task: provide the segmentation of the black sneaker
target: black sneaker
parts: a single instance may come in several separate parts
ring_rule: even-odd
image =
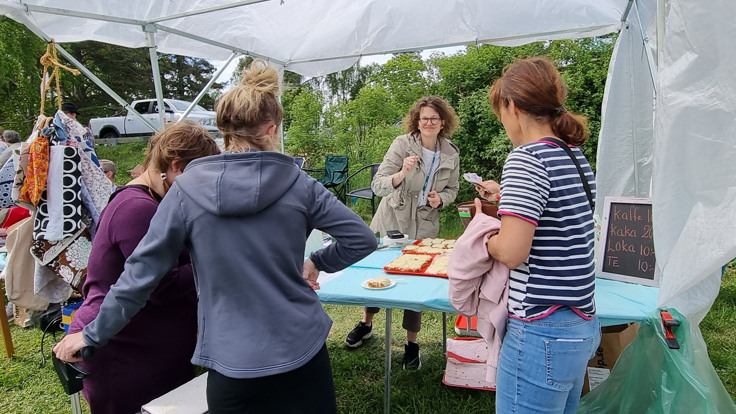
[[[407,341],[405,348],[405,352],[403,360],[403,370],[419,370],[421,367],[421,362],[419,348],[418,344],[414,342]]]
[[[353,348],[357,348],[361,346],[364,339],[369,339],[372,335],[372,324],[369,325],[361,321],[355,326],[355,327],[347,336],[345,343],[348,347]]]

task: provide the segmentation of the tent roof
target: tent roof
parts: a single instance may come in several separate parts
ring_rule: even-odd
[[[44,39],[53,38],[60,43],[93,40],[129,47],[149,47],[145,28],[154,31],[155,44],[160,52],[222,60],[234,52],[267,58],[274,64],[308,76],[318,76],[351,67],[360,56],[447,46],[483,43],[511,46],[537,41],[595,36],[618,31],[630,0],[570,0],[562,3],[557,0],[539,0],[532,4],[499,0],[429,1],[423,0],[381,0],[363,1],[347,0],[277,1],[249,0],[245,1],[205,0],[183,2],[136,0],[101,2],[81,2],[77,0],[0,0],[0,12],[24,24]]]

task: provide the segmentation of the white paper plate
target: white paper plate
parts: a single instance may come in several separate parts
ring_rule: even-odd
[[[384,287],[377,287],[379,288],[373,287],[369,287],[368,284],[368,280],[366,280],[361,283],[361,286],[367,289],[376,290],[380,290],[387,289],[393,287],[396,283],[396,281],[394,280],[390,280],[390,284],[388,286]]]

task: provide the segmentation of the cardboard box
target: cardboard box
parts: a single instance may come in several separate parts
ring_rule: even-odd
[[[14,323],[18,326],[22,328],[29,328],[38,325],[38,321],[40,316],[41,311],[35,311],[14,305],[13,304],[13,309]]]
[[[607,379],[616,362],[623,351],[635,338],[639,328],[639,324],[634,322],[633,323],[603,327],[602,332],[601,342],[594,357],[588,363],[582,393],[583,396],[595,388],[606,379]]]

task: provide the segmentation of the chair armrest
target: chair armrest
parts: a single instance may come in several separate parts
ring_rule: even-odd
[[[306,168],[302,168],[303,171],[312,172],[325,172],[325,170],[324,168],[320,169],[314,169]]]
[[[351,174],[347,177],[345,182],[347,183],[350,179],[351,178],[367,168],[369,168],[373,165],[369,164],[362,167],[358,170]]]
[[[349,189],[348,185],[349,181],[351,178],[359,173],[364,170],[372,167],[375,165],[380,165],[380,163],[375,163],[373,164],[369,164],[365,165],[347,177],[343,184],[347,190],[348,189]]]

